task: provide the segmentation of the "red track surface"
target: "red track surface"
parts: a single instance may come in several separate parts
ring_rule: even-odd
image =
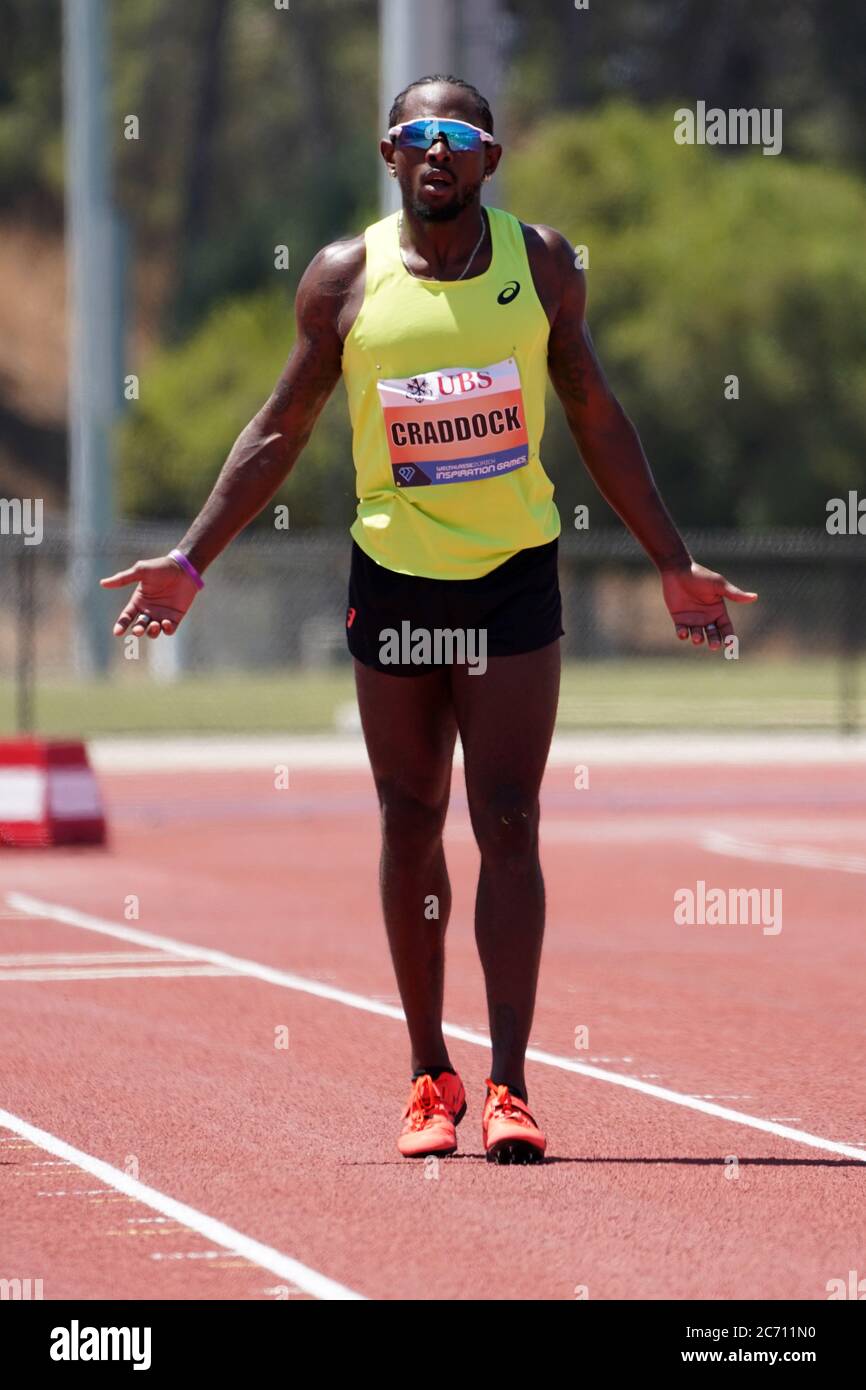
[[[0,961],[1,1108],[367,1297],[387,1299],[573,1299],[579,1285],[593,1298],[826,1299],[828,1280],[866,1273],[866,1169],[855,1160],[536,1061],[528,1066],[531,1106],[548,1134],[550,1161],[540,1168],[495,1168],[484,1163],[479,1125],[487,1051],[464,1041],[449,1044],[469,1093],[459,1155],[431,1171],[399,1157],[394,1142],[407,1087],[407,1049],[402,1022],[242,975],[171,977],[122,978],[21,980],[21,964]],[[866,800],[860,767],[647,768],[593,768],[591,789],[576,791],[568,769],[551,768],[545,783],[542,836],[549,925],[532,1044],[557,1058],[588,1063],[846,1144],[866,1144],[863,1001]],[[104,777],[113,840],[108,850],[2,852],[0,887],[174,940],[209,948],[397,1005],[377,899],[377,819],[369,774],[292,773],[291,791],[276,791],[267,773]],[[45,1298],[272,1298],[310,1295],[127,1196],[0,1127],[0,1277],[42,1278]],[[471,928],[476,860],[458,771],[446,837],[454,892],[445,1013],[450,1023],[485,1031],[483,986]],[[759,925],[675,926],[672,894],[701,878],[710,886],[782,888],[783,931],[766,936]],[[0,922],[1,955],[130,952],[129,943],[54,921],[9,913]],[[710,829],[755,845],[813,846],[831,857],[826,867],[721,856],[701,844]],[[589,1028],[589,1049],[575,1051],[575,1028]],[[130,894],[140,898],[138,921],[123,915]],[[279,1026],[289,1027],[289,1049],[273,1046]],[[729,1155],[739,1158],[739,1178],[726,1177]]]

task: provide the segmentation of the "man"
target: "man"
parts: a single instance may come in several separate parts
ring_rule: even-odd
[[[236,442],[208,500],[176,551],[102,580],[108,588],[137,583],[114,633],[173,634],[195,596],[204,570],[267,503],[290,472],[342,371],[353,425],[358,499],[346,620],[362,724],[382,813],[381,893],[385,923],[410,1037],[413,1078],[397,1147],[406,1156],[452,1153],[466,1101],[442,1034],[444,947],[451,897],[442,843],[456,734],[461,733],[470,817],[481,857],[475,916],[476,941],[485,976],[493,1054],[481,1125],[489,1161],[538,1162],[547,1144],[528,1107],[524,1062],[533,1013],[544,922],[544,889],[538,854],[539,793],[558,706],[561,630],[556,551],[560,522],[539,453],[548,372],[584,461],[600,490],[656,564],[678,637],[717,650],[732,630],[724,602],[755,599],[692,560],[659,495],[636,433],[605,381],[584,318],[585,282],[566,237],[546,226],[525,225],[503,210],[481,207],[480,190],[502,157],[488,104],[474,86],[440,74],[420,79],[397,96],[380,152],[402,192],[402,211],[319,251],[301,278],[296,298],[297,341],[272,395]]]

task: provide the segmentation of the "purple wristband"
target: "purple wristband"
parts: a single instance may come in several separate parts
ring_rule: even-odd
[[[169,558],[175,560],[192,580],[200,591],[205,587],[203,580],[186,555],[177,549],[173,549],[169,554]]]

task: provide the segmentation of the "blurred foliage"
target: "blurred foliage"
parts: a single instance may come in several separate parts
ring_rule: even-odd
[[[58,221],[62,203],[61,129],[62,125],[61,42],[61,10],[58,4],[28,4],[26,0],[0,0],[0,126],[0,207],[8,208],[16,204],[30,215]]]
[[[537,126],[504,163],[509,208],[525,220],[546,222],[588,249],[589,322],[611,383],[637,425],[665,497],[678,519],[695,526],[814,523],[825,515],[826,497],[863,483],[866,448],[866,265],[860,247],[866,221],[866,188],[852,175],[752,151],[733,161],[713,148],[675,145],[669,109],[653,117],[621,104],[582,118],[561,117]],[[598,496],[574,463],[574,450],[560,412],[552,408],[543,453],[565,509]],[[739,377],[739,400],[725,399],[725,377]]]
[[[506,148],[499,200],[526,220],[548,222],[590,248],[590,320],[611,381],[638,426],[660,483],[679,522],[692,525],[809,523],[823,516],[826,497],[862,482],[866,400],[863,351],[864,269],[855,249],[862,238],[866,165],[866,8],[853,0],[628,0],[580,11],[569,1],[504,0],[499,42],[507,80],[495,114]],[[264,400],[294,339],[290,299],[299,274],[321,244],[362,227],[377,216],[378,5],[375,0],[292,0],[288,11],[262,0],[107,0],[114,193],[128,228],[139,320],[161,345],[130,365],[142,378],[142,398],[123,424],[123,497],[131,513],[165,516],[197,509],[238,431]],[[62,220],[62,3],[0,0],[0,203],[16,217],[59,230]],[[295,523],[340,520],[351,512],[353,490],[344,392],[337,390],[286,489]],[[677,147],[672,138],[672,111],[701,99],[711,106],[784,108],[784,154],[769,159],[752,150]],[[604,508],[580,466],[553,397],[543,458],[558,487],[564,519],[578,501]],[[291,255],[290,275],[274,272],[274,247],[285,244]],[[740,400],[725,401],[722,380],[732,372],[740,378]],[[139,116],[140,139],[124,139],[124,116]]]
[[[144,366],[141,396],[121,431],[121,509],[126,515],[165,519],[194,515],[206,499],[219,467],[239,432],[262,405],[279,374],[294,339],[294,320],[284,292],[271,291],[234,299],[214,309],[208,318],[184,343],[164,349]],[[325,408],[295,470],[259,519],[259,525],[273,525],[273,504],[288,503],[292,528],[314,524],[348,525],[354,515],[355,499],[350,426],[342,382]]]
[[[355,219],[358,207],[375,195],[378,47],[375,0],[319,0],[279,10],[258,0],[195,0],[179,6],[162,0],[120,0],[112,6],[112,48],[117,58],[113,100],[118,131],[125,111],[139,113],[142,133],[138,141],[116,140],[116,177],[119,200],[134,228],[139,250],[161,253],[173,266],[163,328],[174,339],[189,331],[217,300],[261,287],[269,278],[275,245],[288,245],[293,264],[304,265],[323,242],[342,234]]]
[[[640,431],[664,495],[678,520],[692,526],[764,526],[824,521],[826,498],[863,481],[866,446],[866,266],[858,245],[866,218],[866,190],[852,175],[756,154],[731,162],[712,148],[675,145],[670,111],[653,115],[616,105],[588,117],[560,117],[536,126],[503,163],[508,207],[524,219],[549,223],[589,251],[589,317],[609,378]],[[164,352],[146,368],[143,401],[129,422],[125,454],[126,506],[138,514],[169,515],[196,510],[239,429],[262,403],[291,339],[289,311],[281,296],[243,298],[217,310],[183,347]],[[350,437],[341,387],[314,432],[288,488],[304,521],[332,521],[345,514]],[[574,505],[586,501],[598,516],[604,506],[579,461],[556,398],[551,392],[542,457],[555,483],[566,527]],[[739,378],[739,399],[725,399],[725,380]]]
[[[812,157],[830,164],[854,164],[866,173],[866,10],[859,0],[618,0],[613,4],[591,2],[589,10],[578,11],[572,3],[540,5],[533,0],[514,0],[509,9],[514,16],[508,95],[503,111],[509,138],[519,129],[560,110],[587,110],[619,96],[651,108],[665,101],[676,107],[703,99],[709,107],[783,107],[786,152],[795,158]]]

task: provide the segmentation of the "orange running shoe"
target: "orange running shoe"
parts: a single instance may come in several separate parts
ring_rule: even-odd
[[[443,1071],[435,1082],[428,1073],[414,1079],[409,1100],[401,1118],[403,1122],[398,1142],[399,1151],[406,1157],[421,1157],[432,1154],[445,1155],[454,1153],[457,1148],[456,1128],[466,1112],[466,1102],[463,1084],[458,1075]]]
[[[537,1126],[524,1101],[510,1092],[506,1085],[497,1085],[487,1078],[488,1093],[484,1107],[482,1121],[483,1138],[488,1162],[503,1164],[525,1164],[543,1161],[546,1148],[546,1138]]]

